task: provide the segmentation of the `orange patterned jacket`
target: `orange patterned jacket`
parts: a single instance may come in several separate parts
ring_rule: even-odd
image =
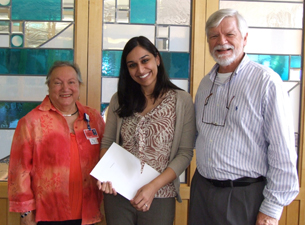
[[[36,222],[41,221],[62,221],[71,219],[71,211],[69,201],[69,179],[70,157],[70,136],[68,124],[64,118],[51,103],[47,95],[42,103],[25,116],[19,120],[13,139],[10,156],[8,182],[9,207],[11,212],[24,212],[32,210],[36,210]],[[101,220],[100,206],[102,199],[102,192],[98,191],[95,178],[89,175],[91,171],[97,163],[99,159],[100,145],[104,130],[105,124],[103,119],[100,115],[97,110],[84,106],[80,103],[76,102],[80,114],[74,123],[74,128],[79,152],[83,183],[82,214],[82,224],[92,224]],[[84,129],[87,129],[87,123],[84,119],[84,113],[89,114],[90,124],[91,128],[95,128],[99,136],[98,140],[99,144],[91,145],[84,134]]]

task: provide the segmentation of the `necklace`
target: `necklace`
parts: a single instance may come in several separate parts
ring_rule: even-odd
[[[70,117],[74,115],[78,112],[78,108],[74,113],[70,114],[61,114],[65,117]]]

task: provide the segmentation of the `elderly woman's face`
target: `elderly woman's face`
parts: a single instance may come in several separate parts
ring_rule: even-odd
[[[65,108],[74,106],[75,103],[79,97],[79,89],[80,85],[77,76],[77,74],[73,68],[69,66],[62,66],[64,67],[59,67],[54,69],[51,74],[50,76],[49,89],[49,96],[54,106],[59,109],[63,109]]]

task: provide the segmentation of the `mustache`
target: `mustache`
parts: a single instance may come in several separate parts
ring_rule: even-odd
[[[215,46],[213,50],[214,52],[218,50],[223,50],[230,49],[234,50],[234,46],[232,45],[226,44],[224,45],[219,45]]]

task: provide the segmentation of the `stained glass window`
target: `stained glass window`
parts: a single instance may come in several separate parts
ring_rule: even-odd
[[[18,121],[22,117],[39,104],[47,93],[47,88],[45,84],[45,77],[53,62],[57,60],[65,60],[73,62],[74,58],[74,52],[73,48],[74,38],[74,0],[0,0],[0,134],[0,141],[2,145],[0,153],[0,159],[5,157],[9,154],[12,137]]]

